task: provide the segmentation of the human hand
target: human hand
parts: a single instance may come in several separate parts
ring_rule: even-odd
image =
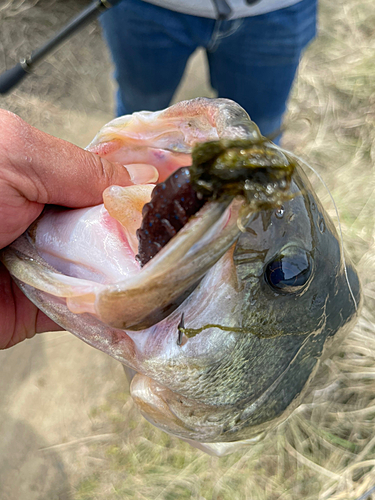
[[[15,115],[5,110],[0,110],[0,249],[8,245],[21,235],[40,214],[46,203],[74,208],[86,207],[101,203],[103,190],[111,185],[127,185],[156,182],[158,178],[158,171],[150,165],[128,166],[112,163],[63,140],[51,136],[34,128]],[[62,329],[34,306],[19,289],[4,266],[0,262],[0,349],[10,347],[41,332]]]

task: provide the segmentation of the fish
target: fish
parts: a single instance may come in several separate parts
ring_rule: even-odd
[[[2,252],[1,259],[22,291],[46,314],[58,324],[92,346],[105,352],[123,364],[130,379],[130,394],[143,416],[155,426],[212,455],[222,456],[254,443],[287,418],[301,403],[321,363],[337,349],[353,327],[361,310],[362,296],[360,281],[332,221],[318,199],[299,160],[261,136],[257,126],[237,103],[227,99],[199,98],[180,102],[159,112],[139,112],[112,120],[100,130],[87,149],[104,158],[124,164],[149,164],[157,166],[160,185],[110,186],[103,194],[103,204],[73,211],[50,206],[26,232]],[[205,165],[207,146],[224,152],[225,162],[213,166],[227,175],[230,144],[241,144],[236,154],[252,158],[258,169],[266,168],[265,180],[258,184],[236,177],[230,189],[215,184],[212,171],[192,167]],[[183,171],[190,186],[197,171],[201,172],[196,179],[197,198],[207,197],[177,230],[170,225],[177,213],[186,213],[180,192],[173,192],[171,178]],[[164,188],[168,200],[182,208],[172,213],[169,208],[162,216],[164,226],[171,234],[153,254],[139,253],[141,237],[153,244],[161,229],[149,226],[156,218],[155,208]],[[275,165],[286,170],[277,185],[267,169]],[[233,185],[240,186],[240,192],[233,192]],[[242,144],[252,145],[248,151]]]

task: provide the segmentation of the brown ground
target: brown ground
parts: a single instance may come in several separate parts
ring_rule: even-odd
[[[322,3],[321,34],[304,58],[290,107],[285,145],[302,155],[322,172],[337,201],[341,213],[347,246],[362,275],[367,303],[360,324],[339,355],[327,364],[308,403],[260,449],[256,448],[220,461],[206,456],[152,428],[139,417],[123,390],[125,384],[121,367],[109,357],[89,347],[68,333],[44,334],[0,354],[0,500],[80,500],[125,498],[154,499],[194,498],[279,500],[318,499],[355,500],[375,483],[374,398],[375,346],[371,297],[375,297],[374,272],[374,134],[375,98],[373,54],[374,15],[370,1],[342,0],[332,5],[327,1]],[[0,98],[0,107],[16,112],[31,124],[84,147],[103,124],[111,119],[113,85],[110,79],[111,63],[95,22],[75,36],[45,62],[9,96]],[[40,45],[88,2],[73,0],[2,0],[0,7],[0,71],[10,67],[19,58]],[[184,81],[175,100],[213,94],[207,82],[203,54],[197,54],[189,67]],[[327,206],[330,200],[315,181]],[[347,391],[341,399],[336,395],[343,387]],[[326,405],[333,400],[335,406],[329,412]]]

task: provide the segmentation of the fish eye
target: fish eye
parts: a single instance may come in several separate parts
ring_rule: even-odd
[[[290,246],[285,249],[277,256],[273,260],[267,264],[265,272],[265,279],[267,283],[271,288],[280,293],[295,293],[301,291],[309,281],[312,274],[312,262],[310,254],[306,250],[294,246]]]

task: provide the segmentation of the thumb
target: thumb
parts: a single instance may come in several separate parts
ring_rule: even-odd
[[[158,178],[158,173],[154,166],[144,164],[124,166],[120,164],[111,162],[66,141],[53,137],[29,125],[20,118],[12,113],[0,111],[0,135],[4,130],[2,145],[10,165],[17,171],[13,173],[20,179],[19,186],[26,198],[30,201],[42,204],[55,204],[70,207],[84,207],[100,203],[102,199],[102,193],[110,185],[127,185],[156,182]]]

